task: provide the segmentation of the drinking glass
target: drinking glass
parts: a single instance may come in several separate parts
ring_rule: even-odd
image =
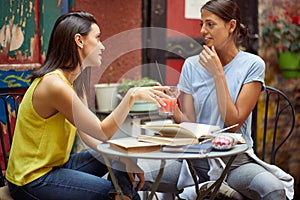
[[[159,108],[159,115],[166,116],[172,116],[174,111],[177,100],[178,97],[180,93],[177,87],[175,86],[167,86],[170,88],[166,91],[165,91],[168,96],[169,94],[169,97],[167,98],[162,98],[162,99],[166,105]]]

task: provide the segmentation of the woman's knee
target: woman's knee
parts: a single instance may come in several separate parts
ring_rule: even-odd
[[[281,181],[272,174],[266,171],[266,172],[261,173],[254,177],[249,186],[249,189],[257,191],[261,199],[274,199],[274,197],[276,197],[275,199],[285,199],[285,193],[284,186]]]
[[[271,182],[268,181],[274,178],[272,178],[268,177],[267,179],[263,179],[267,177],[258,177],[256,178],[262,180],[258,182],[254,180],[254,182],[245,190],[247,191],[242,191],[242,194],[246,196],[251,199],[273,200],[276,199],[281,200],[285,200],[286,198],[286,196],[284,188],[282,184],[279,180],[274,177],[275,179]]]
[[[227,181],[230,186],[241,193],[249,198],[254,199],[269,199],[275,195],[277,195],[277,199],[285,199],[285,193],[284,186],[280,180],[264,168],[256,164],[252,163],[250,164],[246,164],[245,166],[241,166],[232,171],[229,175]]]

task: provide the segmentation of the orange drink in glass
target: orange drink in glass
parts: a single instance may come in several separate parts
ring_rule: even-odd
[[[170,98],[162,98],[162,99],[166,105],[165,106],[161,106],[159,109],[159,115],[168,116],[169,116],[173,115],[174,109],[176,104],[177,98],[172,97]]]
[[[177,98],[179,95],[179,91],[176,86],[169,86],[169,90],[165,93],[169,95],[169,98],[162,98],[162,99],[166,105],[165,106],[161,106],[159,110],[159,115],[166,116],[172,116],[175,108],[175,106],[177,102]]]

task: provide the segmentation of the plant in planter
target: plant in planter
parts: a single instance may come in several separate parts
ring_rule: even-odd
[[[145,77],[141,79],[132,80],[134,79],[123,79],[122,81],[117,88],[117,91],[121,99],[124,95],[125,95],[128,90],[133,87],[140,87],[155,86],[157,83],[157,81],[149,78],[147,77]],[[158,107],[154,104],[150,102],[142,101],[136,101],[132,108],[131,107],[131,112],[138,112],[153,111],[158,109]]]
[[[119,99],[117,97],[117,87],[120,85],[117,83],[112,83],[112,78],[114,75],[116,69],[117,68],[113,66],[109,66],[105,75],[106,81],[106,83],[102,83],[96,84],[94,85],[96,98],[97,106],[97,110],[100,112],[110,112],[118,105],[119,101]]]
[[[289,5],[287,1],[284,5],[285,9],[282,14],[276,15],[269,15],[268,21],[268,25],[264,26],[262,30],[262,37],[264,44],[266,48],[274,48],[275,46],[278,56],[278,60],[281,70],[283,70],[283,75],[288,78],[300,77],[300,61],[299,63],[300,57],[300,17],[295,13],[290,9],[291,5]]]
[[[145,77],[141,79],[132,80],[134,79],[123,79],[121,83],[118,87],[118,93],[122,95],[123,96],[130,88],[135,87],[140,87],[155,86],[157,83],[157,81],[149,78],[147,77]]]

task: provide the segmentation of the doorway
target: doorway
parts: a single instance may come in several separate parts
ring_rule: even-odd
[[[162,83],[168,85],[173,85],[177,84],[183,63],[186,57],[198,54],[202,49],[200,44],[201,40],[199,19],[192,19],[187,17],[185,8],[190,4],[198,0],[143,0],[142,5],[142,25],[143,29],[142,38],[142,62],[143,66],[142,71],[142,76],[147,76],[153,79],[157,79]],[[249,38],[243,45],[246,51],[257,54],[258,46],[258,0],[249,1],[237,0],[237,2],[241,10],[242,16],[242,23],[247,24],[250,33]]]

